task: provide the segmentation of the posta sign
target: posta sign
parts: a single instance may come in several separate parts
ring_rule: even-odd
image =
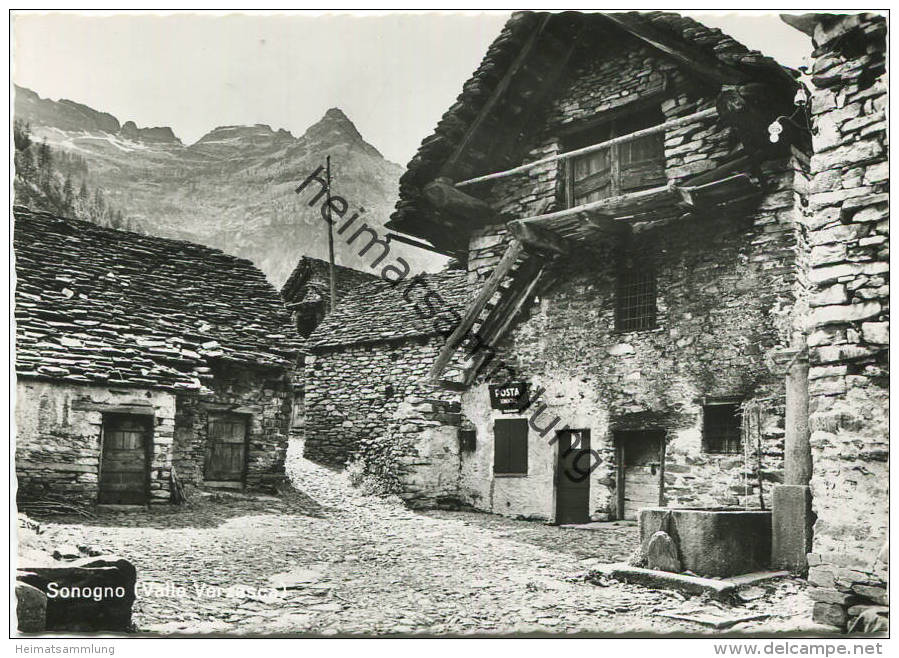
[[[491,404],[491,408],[496,410],[521,412],[526,408],[528,403],[528,387],[526,382],[507,382],[507,383],[489,386]]]

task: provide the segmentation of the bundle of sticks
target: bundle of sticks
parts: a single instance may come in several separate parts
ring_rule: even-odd
[[[86,507],[57,496],[47,495],[41,497],[41,498],[17,502],[17,506],[19,511],[31,516],[65,515],[72,514],[87,518],[92,518],[95,516]]]

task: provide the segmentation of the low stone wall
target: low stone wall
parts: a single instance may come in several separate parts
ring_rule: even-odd
[[[889,228],[888,193],[889,171],[886,128],[887,85],[885,72],[886,24],[884,17],[871,14],[818,17],[813,36],[815,45],[811,105],[814,127],[810,213],[806,219],[811,313],[809,332],[809,406],[813,470],[811,482],[815,515],[813,546],[808,561],[817,621],[844,627],[862,603],[886,603],[886,566],[878,557],[887,539],[888,518],[889,298]]]
[[[47,494],[65,497],[74,501],[91,504],[97,501],[103,414],[130,408],[142,409],[154,416],[154,431],[150,478],[151,503],[168,503],[170,498],[169,488],[175,418],[175,396],[170,393],[144,389],[89,386],[21,378],[16,386],[16,475],[18,482],[17,500],[35,499]]]

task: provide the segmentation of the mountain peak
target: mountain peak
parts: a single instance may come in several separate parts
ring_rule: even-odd
[[[331,144],[336,144],[342,142],[360,143],[365,144],[364,140],[354,124],[340,108],[332,107],[326,111],[322,118],[306,130],[303,136],[306,140],[321,141]]]

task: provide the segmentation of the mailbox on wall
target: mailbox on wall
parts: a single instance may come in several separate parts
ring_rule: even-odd
[[[525,410],[529,403],[528,392],[528,384],[525,382],[510,382],[510,383],[491,385],[489,387],[491,405],[491,409],[509,412],[515,412],[519,413]]]

